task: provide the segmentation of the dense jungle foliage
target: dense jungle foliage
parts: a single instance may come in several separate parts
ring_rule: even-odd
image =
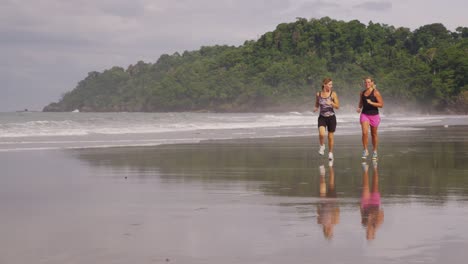
[[[43,111],[71,111],[75,109],[82,111],[142,111],[147,112],[178,111],[212,111],[229,112],[254,111],[311,110],[315,92],[319,90],[323,77],[331,77],[342,104],[357,105],[358,95],[362,87],[362,77],[373,76],[385,102],[394,102],[396,106],[419,105],[427,112],[444,111],[468,113],[468,27],[458,27],[454,33],[438,23],[425,25],[413,31],[403,27],[397,28],[388,25],[369,22],[368,26],[356,20],[345,22],[325,17],[320,19],[297,18],[296,22],[279,24],[274,31],[265,33],[257,40],[246,41],[242,46],[204,46],[198,50],[161,56],[155,63],[139,62],[125,69],[117,66],[102,72],[92,72],[71,91],[63,95],[62,99],[45,107]]]

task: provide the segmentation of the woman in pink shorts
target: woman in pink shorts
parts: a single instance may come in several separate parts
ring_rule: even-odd
[[[369,77],[364,78],[365,90],[360,92],[360,96],[359,105],[357,109],[357,113],[361,113],[360,117],[360,121],[362,130],[362,142],[364,150],[361,158],[366,159],[368,155],[368,132],[370,126],[373,148],[373,152],[372,159],[376,160],[378,156],[377,153],[378,136],[377,133],[378,126],[380,123],[379,109],[377,108],[382,108],[384,104],[382,97],[380,93],[376,88],[373,79]]]
[[[384,220],[384,212],[382,208],[381,202],[381,198],[379,190],[379,178],[377,165],[377,161],[373,160],[373,167],[372,183],[371,185],[368,172],[368,166],[366,162],[362,163],[363,172],[362,183],[362,190],[360,210],[361,214],[361,223],[366,230],[366,236],[367,240],[371,240],[375,239],[376,231],[382,224]]]

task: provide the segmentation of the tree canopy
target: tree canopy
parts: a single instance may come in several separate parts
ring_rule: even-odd
[[[401,104],[419,104],[429,111],[449,110],[468,113],[468,27],[459,27],[453,33],[439,23],[425,25],[413,31],[403,27],[397,28],[385,24],[373,23],[366,25],[356,20],[345,22],[325,17],[320,19],[297,18],[295,22],[279,24],[274,31],[265,33],[257,40],[248,40],[238,47],[225,45],[203,46],[198,50],[161,56],[155,63],[138,62],[125,69],[117,66],[102,72],[91,72],[72,90],[64,94],[60,100],[45,107],[43,111],[70,111],[77,109],[84,111],[137,111],[150,112],[173,111],[219,111],[224,112],[277,110],[284,106],[287,110],[311,108],[314,92],[320,89],[321,79],[331,77],[342,101],[356,104],[363,77],[372,75],[385,100],[392,100]]]

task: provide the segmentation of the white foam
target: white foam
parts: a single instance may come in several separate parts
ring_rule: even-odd
[[[159,144],[163,142],[175,142],[188,139],[186,135],[204,135],[202,139],[214,139],[243,138],[252,137],[259,138],[263,137],[315,135],[318,114],[310,112],[290,112],[288,113],[237,113],[225,114],[203,113],[82,113],[78,114],[66,113],[57,114],[51,113],[31,113],[27,115],[20,115],[0,113],[0,146],[3,150],[19,148],[25,149],[33,146],[42,149],[52,147],[64,148],[74,145],[97,147],[95,145],[109,146],[145,144]],[[382,115],[382,122],[380,126],[380,131],[394,131],[415,130],[417,126],[422,126],[444,121],[442,125],[456,123],[467,123],[467,116],[416,116]],[[338,134],[353,134],[360,132],[359,113],[343,114],[337,113],[338,129]]]

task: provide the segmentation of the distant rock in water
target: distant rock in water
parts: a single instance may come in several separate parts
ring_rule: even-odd
[[[63,110],[58,103],[52,103],[48,105],[43,108],[43,112],[62,112]]]

